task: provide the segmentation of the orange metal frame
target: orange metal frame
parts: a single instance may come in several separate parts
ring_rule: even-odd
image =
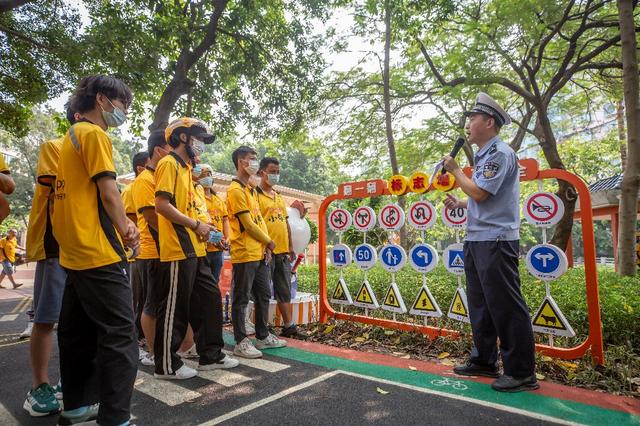
[[[579,195],[581,204],[580,215],[583,233],[585,280],[589,327],[589,333],[586,339],[579,345],[569,348],[554,347],[542,344],[536,344],[537,351],[546,355],[563,359],[572,359],[581,358],[590,348],[592,358],[595,364],[604,365],[604,359],[596,258],[592,208],[590,193],[585,183],[577,176],[564,170],[555,169],[539,170],[537,161],[532,159],[519,160],[521,168],[520,181],[528,181],[542,179],[559,179],[567,181],[575,187]],[[320,301],[320,321],[325,324],[329,317],[405,331],[416,331],[432,337],[442,336],[459,337],[459,331],[419,324],[338,312],[330,306],[328,299],[326,246],[326,221],[328,208],[334,201],[342,199],[361,198],[390,195],[385,180],[374,180],[341,184],[339,188],[339,193],[328,196],[322,203],[319,210],[319,279]],[[465,173],[470,176],[472,169],[466,168]]]

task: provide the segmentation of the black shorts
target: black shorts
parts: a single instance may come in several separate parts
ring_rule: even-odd
[[[143,263],[142,284],[143,291],[145,295],[144,303],[142,312],[155,318],[157,314],[158,307],[161,297],[158,293],[156,284],[162,273],[161,264],[159,259],[143,259],[145,260],[137,260]]]
[[[274,295],[276,300],[281,303],[291,303],[291,265],[289,261],[289,255],[285,253],[283,254],[277,254],[273,256],[270,264],[271,278],[274,288]]]

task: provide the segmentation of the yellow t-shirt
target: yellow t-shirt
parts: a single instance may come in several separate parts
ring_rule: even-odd
[[[6,163],[3,155],[0,155],[0,173],[9,174],[10,174],[10,171]]]
[[[196,183],[194,186],[194,192],[196,204],[198,215],[199,220],[206,223],[210,223],[211,219],[208,213],[207,209],[205,193],[204,189],[201,185]]]
[[[159,161],[155,174],[156,187],[155,192],[156,197],[163,196],[171,200],[172,204],[182,213],[191,218],[200,220],[191,173],[191,167],[176,154],[172,152]],[[158,213],[159,238],[160,246],[160,260],[164,262],[196,257],[206,256],[205,243],[201,241],[194,231],[181,225],[173,223]]]
[[[9,260],[11,263],[15,263],[15,252],[16,240],[14,239],[9,240],[6,236],[0,242],[0,251],[2,259],[0,260]]]
[[[62,139],[56,139],[45,142],[40,146],[37,167],[37,180],[29,218],[26,242],[26,250],[27,258],[31,261],[37,261],[49,258],[57,258],[59,254],[59,247],[52,230],[51,217],[53,201],[48,197],[54,192],[53,185],[55,180],[58,161],[62,144]]]
[[[136,210],[134,206],[133,198],[131,192],[131,184],[124,187],[121,193],[121,196],[125,210],[126,215],[136,215]]]
[[[108,265],[126,260],[123,244],[101,201],[96,180],[106,176],[116,179],[116,172],[112,155],[112,145],[107,133],[98,126],[88,122],[79,122],[71,127],[63,139],[56,176],[53,218],[53,229],[54,235],[60,246],[60,263],[63,267],[75,270],[83,270]]]
[[[238,218],[240,214],[247,213],[250,215],[250,219],[266,233],[268,234],[268,230],[260,212],[255,190],[234,178],[227,191],[227,209],[229,217],[231,236],[230,234],[231,257],[232,263],[243,263],[262,260],[264,256],[266,245],[248,235]]]
[[[276,244],[274,254],[281,254],[289,252],[289,237],[287,225],[288,215],[284,198],[276,192],[274,198],[264,193],[259,186],[256,190],[258,194],[258,200],[262,216],[266,224],[269,235]]]
[[[155,209],[155,184],[154,169],[147,167],[144,171],[139,174],[130,186],[134,207],[137,217],[137,226],[140,232],[141,250],[138,259],[159,259],[159,243],[158,232],[149,226],[144,217],[143,212],[148,209]]]
[[[214,226],[218,231],[223,232],[223,224],[224,218],[228,217],[226,203],[218,196],[213,194],[209,197],[205,197],[206,204],[208,213],[211,219],[210,224]],[[210,252],[222,251],[213,244],[207,243],[207,251]]]

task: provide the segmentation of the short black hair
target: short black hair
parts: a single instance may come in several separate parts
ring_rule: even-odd
[[[138,175],[137,167],[144,167],[149,158],[149,154],[144,151],[142,151],[137,153],[133,156],[132,162],[133,170],[136,176]]]
[[[257,171],[261,171],[265,169],[271,164],[280,165],[279,160],[273,157],[265,157],[260,161],[259,166],[259,170]]]
[[[91,110],[95,107],[97,94],[102,93],[111,100],[120,99],[127,107],[132,103],[133,95],[129,87],[122,81],[112,76],[102,75],[91,75],[83,78],[80,82],[75,90],[71,100],[71,108],[80,113],[84,113]]]
[[[149,136],[147,144],[148,149],[147,151],[150,159],[152,157],[155,149],[155,147],[159,147],[164,148],[167,144],[165,137],[165,132],[164,128],[160,128],[162,129],[157,129],[152,131]]]
[[[232,154],[232,160],[237,171],[238,167],[238,161],[245,158],[248,155],[253,154],[257,155],[257,152],[252,148],[248,146],[243,145],[235,149]]]
[[[71,106],[71,100],[70,100],[65,104],[66,118],[71,125],[75,124],[76,122],[75,116],[76,110],[74,110]]]

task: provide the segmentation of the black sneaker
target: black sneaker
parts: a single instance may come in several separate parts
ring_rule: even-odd
[[[456,366],[453,370],[455,374],[466,376],[481,376],[493,378],[498,378],[500,375],[497,366],[485,366],[476,364],[470,361],[467,361],[466,364]]]
[[[522,391],[535,390],[540,387],[534,374],[524,378],[516,378],[512,376],[502,375],[496,380],[492,384],[492,388],[497,391],[504,392],[518,392]]]
[[[297,328],[296,324],[292,324],[291,326],[287,327],[283,327],[281,332],[280,335],[281,337],[294,338],[292,337],[299,338],[304,338],[302,339],[309,337],[309,335],[305,332]]]

